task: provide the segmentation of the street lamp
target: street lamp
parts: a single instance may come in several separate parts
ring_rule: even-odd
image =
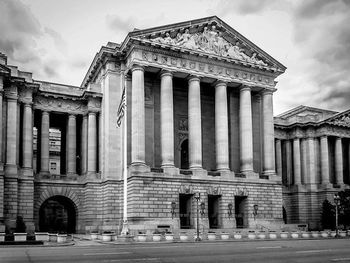
[[[228,215],[230,219],[233,213],[232,209],[233,211],[233,207],[232,203],[229,203],[228,206]]]
[[[254,220],[256,228],[257,228],[256,218],[257,216],[258,210],[258,206],[256,203],[253,207],[254,211],[253,212]]]
[[[338,207],[340,203],[340,198],[338,194],[336,194],[338,193],[334,194],[334,199],[336,211],[335,210],[336,222],[336,237],[338,237]]]
[[[173,201],[171,204],[171,212],[172,218],[173,220],[175,213],[176,215],[175,211],[176,207],[176,203]]]
[[[199,234],[199,205],[200,197],[200,193],[195,193],[195,194],[194,198],[196,199],[197,207],[197,219],[196,217],[197,225],[197,235],[195,239],[195,241],[201,241]]]

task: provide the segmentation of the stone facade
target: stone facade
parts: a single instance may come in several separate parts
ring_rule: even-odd
[[[302,106],[298,107],[280,115],[275,118],[276,167],[279,175],[282,176],[283,188],[283,204],[286,211],[287,219],[287,223],[303,223],[308,224],[311,229],[318,229],[322,227],[321,224],[322,203],[326,199],[333,203],[334,194],[341,190],[350,189],[350,119],[349,110],[342,112],[337,112]]]
[[[1,55],[0,72],[1,108],[3,117],[0,124],[1,161],[4,166],[0,175],[0,187],[5,194],[0,203],[0,221],[11,232],[17,216],[23,216],[29,231],[48,229],[55,223],[61,226],[60,230],[79,232],[95,230],[120,230],[123,218],[123,128],[117,128],[118,106],[124,86],[127,91],[127,118],[122,125],[127,123],[128,205],[128,218],[131,231],[149,230],[168,227],[175,231],[184,228],[195,228],[196,204],[194,196],[200,194],[201,229],[213,228],[230,229],[238,227],[279,227],[282,223],[282,194],[281,175],[275,173],[274,134],[272,100],[276,85],[275,78],[284,72],[286,68],[215,16],[196,20],[130,32],[121,44],[109,43],[97,53],[80,87],[32,80],[32,75],[7,64],[5,56]],[[50,173],[50,129],[59,130],[60,148],[59,154],[60,174]],[[33,156],[33,129],[37,131],[36,159]],[[54,208],[61,207],[62,214],[58,215]]]

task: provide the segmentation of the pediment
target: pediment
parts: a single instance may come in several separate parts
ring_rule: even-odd
[[[346,127],[350,128],[350,108],[349,110],[342,112],[336,115],[325,120],[326,123],[339,126]]]
[[[169,49],[174,51],[185,52],[192,54],[197,54],[200,56],[215,57],[219,59],[225,59],[231,61],[260,68],[272,69],[275,71],[284,72],[286,67],[273,58],[255,45],[221,20],[215,16],[206,18],[154,28],[143,30],[136,30],[128,34],[130,38],[136,40],[143,44],[161,48]]]
[[[299,106],[279,115],[275,117],[275,122],[280,123],[290,124],[295,123],[319,122],[337,114],[337,112],[322,109],[305,106]]]

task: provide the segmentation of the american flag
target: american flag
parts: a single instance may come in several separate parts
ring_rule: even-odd
[[[125,91],[126,93],[125,87],[126,86],[124,86],[122,94],[120,103],[118,108],[117,117],[117,127],[119,128],[121,126],[122,120],[124,116],[126,109],[127,104],[126,103],[126,96]]]

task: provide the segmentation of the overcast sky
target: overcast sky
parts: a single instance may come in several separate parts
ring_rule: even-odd
[[[33,72],[34,79],[75,85],[79,86],[96,52],[109,41],[118,43],[124,40],[126,33],[134,28],[141,29],[210,16],[215,14],[232,27],[287,67],[287,72],[278,78],[277,91],[274,97],[275,115],[299,105],[305,105],[340,111],[350,109],[350,0],[209,0],[151,0],[143,1],[129,0],[125,1],[109,0],[0,0],[0,51],[8,56],[9,63],[18,66],[20,70]]]

